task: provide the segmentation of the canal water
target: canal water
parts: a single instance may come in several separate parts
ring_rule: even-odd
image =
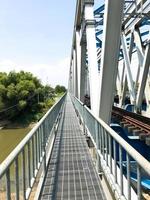
[[[27,134],[27,133],[32,129],[28,127],[26,128],[9,129],[1,129],[0,132],[0,163],[2,163],[2,162],[19,143]]]
[[[27,128],[23,128],[5,129],[1,129],[0,132],[0,165],[5,159],[12,151],[20,142],[28,133],[31,129],[30,127],[25,127]],[[12,200],[13,199],[15,198],[15,192],[14,194],[15,188],[15,182],[14,169],[14,165],[12,165],[10,169],[10,180]],[[5,200],[6,198],[6,184],[5,186],[6,181],[5,176],[1,179],[0,190],[0,200]],[[21,170],[22,166],[20,156],[19,158],[19,175],[21,175]],[[22,180],[20,180],[20,188],[21,186]],[[21,190],[21,197],[22,195],[23,194]]]

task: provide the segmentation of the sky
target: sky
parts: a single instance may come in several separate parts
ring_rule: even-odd
[[[22,70],[31,72],[40,78],[44,84],[49,84],[53,87],[58,84],[65,85],[67,88],[68,81],[69,67],[71,50],[73,30],[75,11],[76,4],[76,0],[30,0],[0,0],[0,71],[4,71],[8,72],[12,70],[18,71]]]

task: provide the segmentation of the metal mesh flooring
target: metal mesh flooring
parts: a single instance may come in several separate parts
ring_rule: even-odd
[[[44,182],[43,189],[41,194],[40,199],[45,200],[51,199],[52,200],[96,200],[104,200],[105,198],[102,188],[100,184],[100,180],[92,162],[92,159],[89,152],[85,137],[81,131],[73,106],[71,102],[70,97],[67,97],[65,108],[63,114],[56,138],[51,158],[48,167],[46,177]]]

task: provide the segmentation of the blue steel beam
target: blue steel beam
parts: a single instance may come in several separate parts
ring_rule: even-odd
[[[96,28],[98,26],[102,26],[103,24],[103,19],[99,20],[101,21],[96,21]]]
[[[104,4],[98,8],[94,11],[94,15],[102,14],[101,13],[103,10],[104,12],[105,5]]]

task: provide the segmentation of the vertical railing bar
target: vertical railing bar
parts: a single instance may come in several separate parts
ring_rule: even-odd
[[[26,178],[25,165],[25,150],[24,152],[25,147],[22,151],[22,182],[23,192],[23,196],[25,200],[26,198]]]
[[[137,196],[138,198],[136,199],[141,200],[142,195],[141,192],[141,168],[137,162]]]
[[[102,144],[101,137],[101,126],[98,122],[99,126],[99,149],[101,153],[101,142]]]
[[[116,152],[117,154],[116,149],[116,142],[113,138],[113,148],[114,152],[113,150],[114,154],[114,171],[115,181],[117,184],[117,157]]]
[[[45,151],[46,146],[45,145],[46,143],[45,138],[46,140],[45,135],[45,120],[42,125],[42,152],[43,156],[42,154],[43,158],[43,165],[44,169],[43,167],[44,171],[44,175],[46,172],[46,149]]]
[[[48,118],[46,121],[46,128],[47,140],[48,140],[50,132],[48,132]]]
[[[105,128],[103,134],[104,132],[104,158],[107,163],[107,161],[106,148],[106,131]]]
[[[14,165],[15,163],[15,182],[16,196],[16,200],[19,200],[19,173],[18,175],[19,171],[18,162],[18,156],[15,160]]]
[[[108,167],[108,135],[107,131],[105,131],[105,135],[106,143],[106,163]]]
[[[32,138],[32,173],[34,178],[35,176],[35,154],[34,145],[35,147],[34,142],[34,135]]]
[[[104,146],[104,128],[102,126],[102,150],[103,160],[104,158],[104,151],[105,153]]]
[[[103,127],[103,133],[104,145],[104,149],[103,147],[104,151],[104,159],[106,162],[106,141],[105,134],[106,136],[105,131],[105,129]]]
[[[82,105],[82,109],[83,121],[83,131],[85,134],[85,109],[84,105]]]
[[[109,158],[110,168],[110,172],[112,175],[112,148],[111,135],[109,135],[109,156],[110,160]]]
[[[98,151],[100,148],[100,137],[99,136],[100,132],[99,129],[100,131],[99,122],[98,124],[97,120],[95,120],[95,128],[96,138],[97,152],[97,170],[99,173],[100,169],[100,158],[98,152]]]
[[[36,162],[36,169],[38,169],[38,143],[37,136],[38,138],[37,133],[36,131],[35,136],[35,153],[36,151],[35,156],[36,160],[35,158]]]
[[[122,148],[119,144],[119,159],[120,173],[120,183],[121,195],[123,195],[123,166],[122,163],[123,165],[122,161],[123,163],[122,155]]]
[[[131,186],[130,173],[130,157],[128,153],[127,154],[127,190],[128,200],[131,200]]]
[[[39,131],[40,133],[40,128],[38,128],[37,137],[38,135],[38,147],[37,145],[38,153],[38,163],[40,163],[40,136]]]
[[[31,162],[30,164],[31,159],[30,152],[30,140],[27,145],[28,147],[28,187],[31,187],[31,173],[30,168],[31,170],[30,166],[31,168]]]
[[[46,146],[48,136],[47,133],[47,121],[46,118],[44,124],[45,122],[45,129],[44,127],[45,135],[45,144]]]
[[[102,126],[100,124],[100,142],[101,140],[100,145],[100,151],[102,155],[102,142],[103,144],[102,137]]]
[[[6,172],[6,196],[7,200],[11,200],[11,194],[10,181],[10,168],[8,168]]]
[[[94,128],[94,133],[93,131],[94,137],[94,141],[96,141],[96,137],[95,126]],[[92,119],[93,123],[95,120],[93,116]],[[93,124],[94,126],[94,123]]]
[[[40,127],[40,143],[41,141],[40,146],[41,152],[40,157],[42,162],[43,152],[43,138],[42,140],[43,136],[43,132],[42,125]]]
[[[41,163],[42,151],[42,136],[41,125],[39,128],[39,138],[40,146],[39,144],[40,156],[40,160],[39,160]]]
[[[45,129],[44,127],[45,131],[45,145],[46,145],[48,137],[47,128],[47,119],[45,119]],[[58,120],[58,119],[57,118],[57,120]]]
[[[41,134],[40,127],[39,125],[38,132],[38,141],[39,145],[38,143],[39,155],[39,162],[40,164],[41,152]]]

